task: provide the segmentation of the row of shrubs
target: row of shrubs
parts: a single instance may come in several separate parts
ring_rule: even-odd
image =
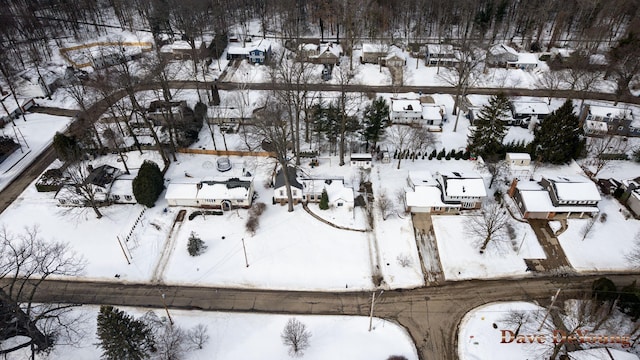
[[[422,160],[426,159],[430,160],[434,159],[440,160],[444,158],[446,160],[452,160],[450,159],[461,160],[459,159],[467,160],[471,158],[470,152],[461,150],[457,151],[455,149],[451,149],[448,153],[444,147],[438,152],[434,149],[431,153],[418,151],[412,151],[408,150],[400,151],[396,150],[393,156],[394,159],[408,159],[413,160],[422,159]]]
[[[266,208],[266,204],[261,202],[254,204],[249,210],[249,217],[246,223],[246,229],[249,234],[254,235],[256,231],[259,226],[259,218],[262,214]]]
[[[202,215],[214,215],[218,216],[223,215],[223,211],[219,210],[208,210],[204,211],[193,211],[188,217],[190,221],[192,220],[196,217]]]

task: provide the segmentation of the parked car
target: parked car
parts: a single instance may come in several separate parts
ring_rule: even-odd
[[[228,157],[221,157],[217,159],[216,163],[218,171],[225,172],[230,170],[232,166],[230,161]]]

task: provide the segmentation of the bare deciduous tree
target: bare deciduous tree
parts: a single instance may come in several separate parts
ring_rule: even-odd
[[[293,357],[301,357],[306,349],[310,346],[310,339],[312,334],[307,330],[306,325],[294,318],[290,318],[287,323],[281,335],[282,340],[285,346],[289,347],[289,354]]]
[[[586,147],[588,155],[587,163],[595,168],[593,175],[595,177],[604,169],[610,166],[613,160],[625,155],[629,148],[629,143],[625,138],[609,134],[596,137],[588,137],[586,143]]]
[[[58,194],[59,197],[67,201],[70,205],[74,204],[87,206],[92,208],[98,219],[102,218],[102,214],[98,208],[102,202],[106,201],[106,194],[102,191],[101,184],[96,183],[103,181],[92,175],[93,170],[86,164],[82,162],[78,162],[68,166],[65,172],[68,182],[65,186],[67,191],[62,194]]]
[[[381,190],[378,194],[375,200],[377,206],[381,213],[384,222],[384,220],[386,220],[389,215],[393,210],[393,204],[392,200],[388,197],[386,192],[385,190]]]
[[[476,216],[470,216],[469,222],[467,224],[467,232],[471,235],[481,240],[480,253],[484,253],[489,243],[502,240],[503,235],[506,230],[509,220],[509,216],[506,210],[501,207],[498,203],[486,201],[482,206],[481,214]]]
[[[198,324],[193,328],[189,329],[187,335],[187,339],[190,344],[190,348],[195,350],[196,349],[203,349],[204,345],[209,341],[210,337],[208,334],[208,329],[206,325],[202,324]]]
[[[3,321],[7,326],[0,329],[0,336],[2,341],[19,336],[24,337],[11,346],[0,350],[0,356],[29,346],[34,360],[35,352],[48,350],[55,342],[66,341],[73,343],[80,334],[77,326],[78,316],[74,318],[69,310],[76,305],[64,304],[35,304],[33,301],[41,283],[52,276],[77,276],[81,274],[86,262],[78,255],[72,252],[66,244],[53,241],[46,241],[41,238],[37,227],[28,228],[22,233],[13,233],[4,228],[0,230],[0,277],[4,281],[0,293]]]

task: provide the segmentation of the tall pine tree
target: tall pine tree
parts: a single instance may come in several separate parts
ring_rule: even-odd
[[[505,125],[506,121],[510,118],[510,107],[508,99],[502,92],[489,98],[489,104],[482,107],[475,121],[475,128],[470,136],[468,140],[468,149],[472,154],[486,158],[495,159],[504,151],[503,140],[507,132]]]
[[[97,334],[99,341],[99,346],[103,349],[102,357],[106,359],[121,360],[140,360],[148,358],[151,353],[156,352],[155,342],[152,331],[144,322],[135,319],[130,315],[112,306],[101,306],[97,319]]]
[[[377,146],[377,142],[384,133],[385,128],[390,125],[389,113],[389,107],[384,98],[379,97],[364,109],[364,127],[363,134],[367,142],[368,146],[370,141],[374,150]]]
[[[582,137],[582,129],[579,125],[579,118],[574,114],[572,100],[568,99],[560,108],[553,112],[543,120],[540,126],[535,130],[534,135],[533,149],[535,157],[544,162],[555,164],[564,164],[580,156],[584,148],[584,140]]]

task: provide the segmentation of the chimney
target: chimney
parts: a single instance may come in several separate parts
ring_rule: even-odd
[[[511,198],[513,198],[515,194],[517,185],[518,183],[518,179],[516,178],[515,177],[512,181],[511,185],[509,189],[508,194]]]

